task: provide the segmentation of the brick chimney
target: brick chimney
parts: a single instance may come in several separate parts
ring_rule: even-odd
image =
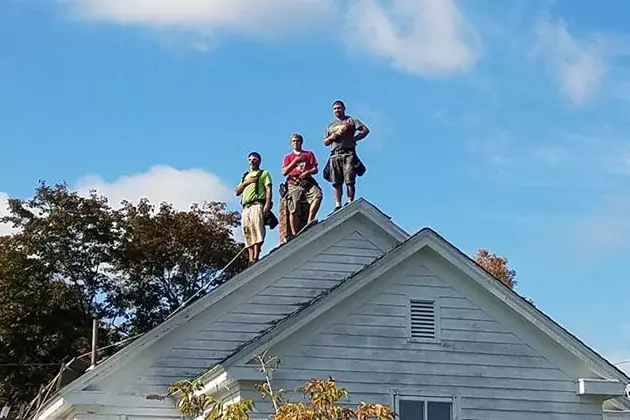
[[[281,245],[286,242],[287,237],[290,232],[289,223],[289,214],[285,199],[281,199],[279,207],[279,240]],[[298,208],[298,230],[305,226],[308,219],[308,214],[309,206],[307,202],[302,202]]]

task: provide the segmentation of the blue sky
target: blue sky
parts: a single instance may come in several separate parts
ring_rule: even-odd
[[[0,171],[0,198],[30,195],[39,180],[65,181],[82,192],[94,187],[115,201],[146,196],[156,201],[167,200],[182,208],[204,199],[228,200],[237,209],[231,193],[246,165],[246,153],[257,149],[277,182],[291,132],[301,132],[323,165],[328,154],[321,141],[334,99],[344,99],[349,113],[362,119],[373,131],[358,150],[369,171],[359,180],[358,194],[375,203],[410,232],[429,225],[471,256],[481,246],[508,257],[517,274],[519,292],[534,299],[538,307],[615,362],[630,359],[629,287],[627,270],[630,253],[630,41],[627,24],[630,4],[622,0],[609,0],[606,7],[594,7],[590,0],[477,0],[455,2],[451,0],[269,0],[253,7],[248,0],[134,0],[5,0],[0,3],[0,137],[3,150]],[[326,184],[322,216],[332,210],[331,190]]]

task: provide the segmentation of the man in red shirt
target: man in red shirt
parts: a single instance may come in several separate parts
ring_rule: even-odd
[[[297,212],[299,203],[304,199],[309,205],[308,225],[314,222],[322,200],[322,191],[317,182],[313,177],[318,171],[318,164],[315,156],[312,151],[302,150],[303,136],[296,133],[291,136],[291,143],[293,151],[284,157],[282,172],[283,176],[287,176],[288,191],[286,197],[289,214],[289,223],[292,236],[298,233],[298,223]]]

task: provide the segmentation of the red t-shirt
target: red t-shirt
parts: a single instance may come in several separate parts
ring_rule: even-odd
[[[298,176],[302,173],[311,169],[317,167],[317,162],[314,154],[310,151],[303,151],[299,154],[306,156],[305,161],[301,162],[294,167],[287,175],[290,176]],[[287,166],[295,159],[300,156],[292,152],[284,157],[283,167]]]

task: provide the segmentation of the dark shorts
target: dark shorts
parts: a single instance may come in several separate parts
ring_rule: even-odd
[[[354,156],[352,153],[338,153],[330,156],[330,174],[331,182],[334,186],[343,184],[350,185],[355,184],[356,176]]]
[[[309,205],[318,199],[321,200],[323,195],[320,187],[316,184],[310,184],[303,186],[296,184],[288,184],[287,201],[287,207],[290,213],[295,213],[298,207],[298,203],[304,199]]]

